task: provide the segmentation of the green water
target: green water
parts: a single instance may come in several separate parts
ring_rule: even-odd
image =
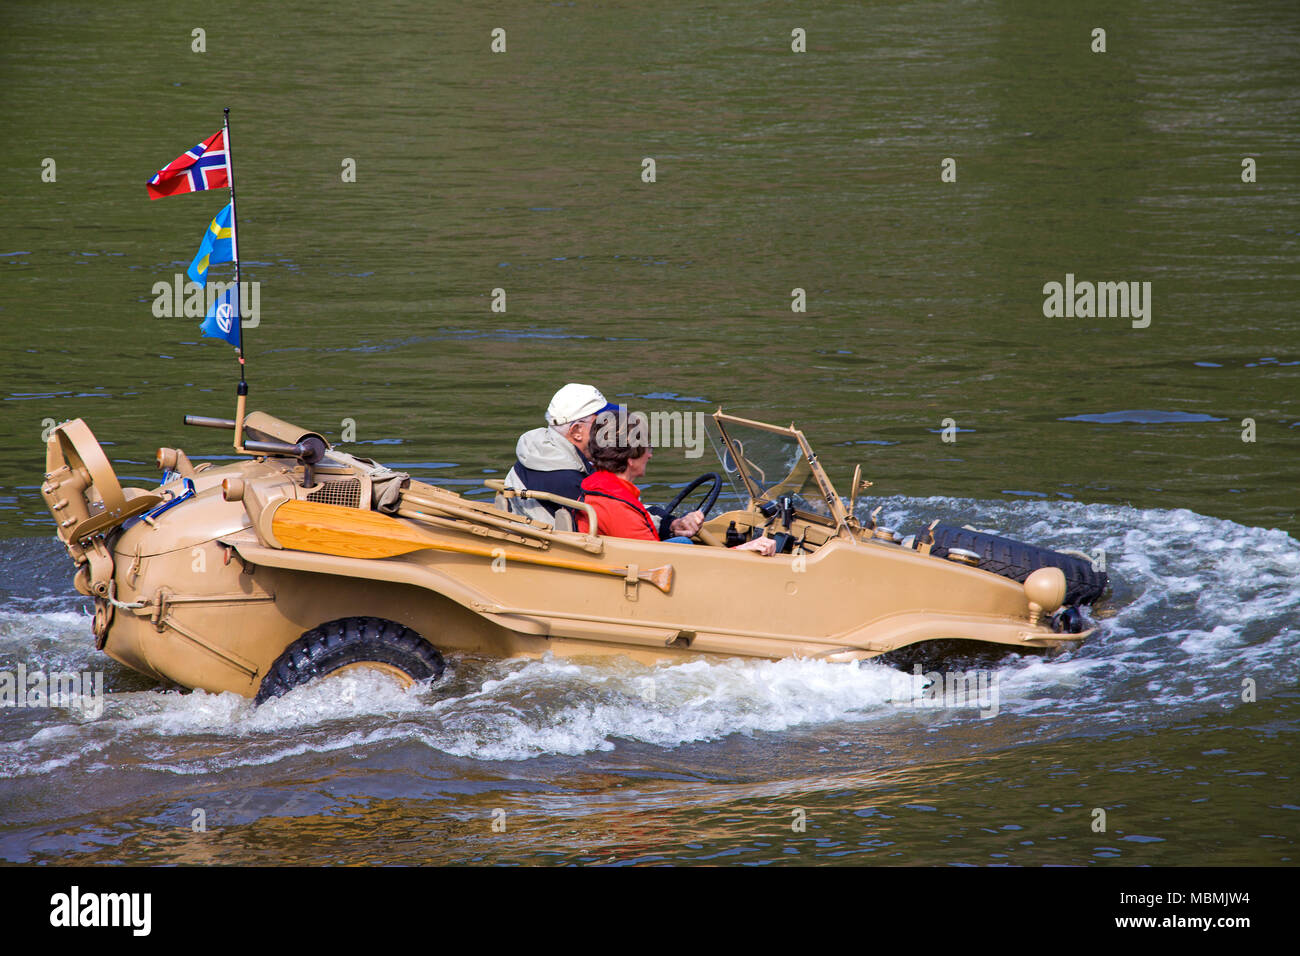
[[[844,482],[856,461],[889,493],[999,497],[1008,489],[1193,511],[1296,531],[1293,471],[1300,454],[1300,334],[1296,333],[1298,12],[1289,4],[1106,5],[1090,13],[1047,13],[1037,4],[676,8],[635,4],[432,8],[396,5],[324,16],[316,3],[230,16],[45,4],[4,9],[2,348],[7,377],[0,469],[6,529],[45,525],[35,495],[43,419],[82,416],[126,457],[147,463],[160,442],[219,452],[219,436],[180,429],[179,413],[231,414],[234,365],[224,344],[197,339],[197,320],[154,318],[152,285],[184,271],[224,194],[196,194],[149,202],[143,184],[155,169],[219,128],[222,106],[231,106],[245,278],[261,283],[261,325],[247,334],[253,405],[336,435],[351,417],[359,440],[400,441],[382,456],[405,463],[450,462],[462,479],[508,463],[516,434],[537,423],[553,388],[573,378],[628,397],[673,393],[754,417],[798,421],[821,447],[833,476]],[[1151,281],[1153,322],[1044,318],[1042,285],[1069,274],[1096,281]],[[1178,411],[1222,420],[1157,425],[1065,422],[1061,418],[1126,410]],[[682,479],[697,470],[662,453],[650,479]],[[792,23],[808,30],[809,52],[790,53]],[[1107,25],[1107,53],[1089,52],[1092,25]],[[507,53],[488,51],[492,26],[507,27]],[[1258,182],[1240,182],[1244,156],[1258,158]],[[191,53],[191,29],[206,28],[207,53]],[[940,441],[944,417],[962,428],[954,445]],[[957,159],[957,182],[939,181],[944,157]],[[791,312],[791,289],[806,289],[807,313]],[[505,288],[507,313],[491,312],[491,289]],[[657,182],[641,182],[642,158],[656,159]],[[41,182],[43,158],[57,161],[57,183]],[[1256,442],[1242,442],[1242,418],[1256,420]],[[356,183],[341,181],[346,158],[356,160]],[[632,398],[647,409],[683,406]]]
[[[1126,521],[1158,544],[1171,508],[1254,528],[1296,533],[1300,452],[1300,238],[1300,7],[1288,2],[1060,5],[1004,3],[804,4],[235,4],[189,9],[48,2],[0,7],[0,530],[13,567],[6,606],[70,592],[67,561],[24,540],[52,532],[38,493],[47,420],[85,417],[124,477],[148,483],[156,446],[181,444],[195,459],[225,453],[223,433],[182,428],[181,414],[232,415],[236,366],[228,346],[197,335],[198,319],[153,317],[153,284],[185,271],[224,191],[149,201],[144,183],[155,170],[220,128],[222,106],[231,110],[244,279],[260,283],[260,326],[246,331],[251,405],[337,438],[355,421],[353,451],[468,491],[511,463],[516,435],[539,424],[550,393],[567,381],[587,381],[641,410],[728,412],[803,427],[843,493],[856,462],[881,496],[1002,501],[1010,527],[1040,536],[1082,526],[1123,546]],[[903,862],[1105,862],[1081,816],[1078,844],[1058,850],[1050,822],[1032,848],[987,833],[954,850],[955,832],[1041,823],[1094,806],[1069,773],[1125,773],[1133,804],[1180,802],[1170,776],[1114,769],[1144,755],[1169,770],[1192,751],[1230,751],[1203,779],[1215,802],[1237,803],[1239,774],[1267,771],[1233,827],[1188,805],[1161,842],[1127,844],[1121,862],[1277,862],[1294,858],[1294,699],[1273,699],[1267,717],[1205,708],[1165,720],[1132,676],[1133,716],[1095,745],[1060,729],[1035,744],[966,727],[978,759],[944,754],[884,782],[861,769],[900,763],[888,744],[854,742],[851,778],[819,791],[807,761],[784,776],[729,740],[619,759],[658,782],[600,806],[602,838],[525,830],[476,855],[477,834],[437,858],[535,861],[641,858],[834,859],[820,839],[874,840],[867,807],[883,808]],[[728,813],[792,790],[850,826],[851,838],[820,832],[793,855],[729,827]],[[1151,326],[1134,329],[1127,318],[1045,318],[1043,286],[1069,274],[1088,281],[1151,282]],[[1294,585],[1278,584],[1247,640],[1272,649],[1276,694],[1294,689]],[[715,823],[662,806],[664,782],[695,771],[714,781]],[[602,792],[600,759],[588,753],[528,772],[570,795]],[[34,815],[9,835],[7,859],[26,859],[35,833],[112,827],[101,819]],[[1165,637],[1205,625],[1206,605],[1172,599],[1132,627]],[[286,857],[320,862],[371,858],[345,837],[317,856],[310,825],[280,830]],[[110,774],[130,820],[176,812],[192,795],[162,795]],[[650,500],[714,464],[662,449],[647,476]],[[462,819],[498,797],[531,813],[528,781],[486,770]],[[395,834],[428,795],[417,786],[365,794]],[[93,859],[190,859],[188,851],[127,835]],[[1117,605],[1155,591],[1171,569],[1136,557]],[[1250,603],[1253,564],[1220,564],[1225,598]],[[774,735],[777,750],[795,738],[835,751],[846,731],[834,724]],[[1103,522],[1052,509],[1072,501],[1108,508]],[[231,858],[260,844],[259,823],[245,821]],[[432,851],[399,837],[386,858],[412,860]],[[1210,520],[1186,532],[1194,549],[1226,531]],[[904,808],[935,798],[960,822]],[[489,51],[492,28],[507,30],[507,52]],[[807,53],[790,52],[793,28],[807,30]],[[1106,28],[1106,53],[1090,52],[1093,28]],[[1242,158],[1257,160],[1257,182],[1242,182]],[[328,777],[349,757],[336,755],[314,770]],[[940,181],[943,159],[956,159],[956,182]],[[418,775],[426,750],[397,761]],[[1124,412],[1137,421],[1065,420]],[[191,51],[193,29],[205,29],[206,53]],[[793,289],[806,290],[806,312],[791,311]],[[495,288],[506,290],[506,313],[491,311]],[[642,181],[644,158],[655,159],[657,182]],[[439,774],[480,773],[438,760]],[[274,764],[254,784],[281,784]]]

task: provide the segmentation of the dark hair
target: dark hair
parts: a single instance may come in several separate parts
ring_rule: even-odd
[[[643,456],[649,447],[646,418],[636,413],[622,416],[614,412],[603,412],[597,416],[592,430],[590,442],[590,456],[596,470],[620,473],[626,470],[629,461]]]

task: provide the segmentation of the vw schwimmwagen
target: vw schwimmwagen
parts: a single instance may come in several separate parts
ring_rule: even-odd
[[[712,417],[722,468],[684,488],[671,510],[702,489],[707,515],[729,479],[744,505],[710,517],[692,545],[602,537],[593,511],[588,534],[557,530],[511,510],[512,492],[497,484],[495,501],[462,496],[330,446],[324,437],[260,412],[233,420],[189,418],[188,423],[234,429],[238,462],[197,464],[180,448],[158,449],[159,485],[124,489],[90,429],[80,418],[60,425],[49,438],[43,494],[76,567],[74,586],[95,601],[93,632],[97,646],[128,667],[173,684],[264,699],[348,667],[373,667],[406,681],[436,678],[447,654],[509,656],[625,654],[648,662],[699,654],[856,661],[930,641],[964,640],[1021,649],[1051,648],[1079,641],[1091,633],[1081,608],[1099,599],[1107,580],[1084,559],[936,521],[906,537],[858,515],[858,498],[865,485],[856,473],[846,500],[837,493],[801,432],[719,413]],[[727,548],[758,534],[777,538],[771,558]],[[581,501],[560,501],[569,508],[592,510]]]

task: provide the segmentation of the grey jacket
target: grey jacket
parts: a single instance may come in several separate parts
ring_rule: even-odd
[[[544,491],[574,499],[582,498],[581,482],[591,472],[590,464],[570,441],[550,427],[539,427],[520,436],[516,446],[517,461],[506,477],[505,484],[508,489]],[[511,499],[509,503],[511,510],[563,530],[570,530],[573,524],[568,510],[547,502],[523,499]]]

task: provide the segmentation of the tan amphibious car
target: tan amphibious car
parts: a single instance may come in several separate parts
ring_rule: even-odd
[[[709,518],[692,545],[603,537],[590,506],[538,493],[534,496],[588,513],[592,534],[557,530],[512,510],[513,492],[494,482],[495,502],[470,499],[331,447],[322,436],[260,412],[234,420],[187,418],[189,424],[232,429],[242,461],[194,464],[180,448],[158,449],[162,483],[153,489],[122,488],[94,435],[80,418],[57,427],[49,441],[43,494],[77,568],[73,584],[95,602],[95,645],[134,670],[181,686],[266,699],[347,667],[374,667],[407,682],[439,677],[445,653],[510,656],[623,654],[648,662],[699,654],[857,661],[929,641],[962,640],[1038,650],[1078,641],[1090,634],[1081,607],[1101,597],[1106,578],[1082,558],[936,522],[907,538],[854,515],[863,483],[856,472],[847,502],[837,494],[801,431],[723,415],[712,416],[722,468],[746,506]],[[723,488],[722,474],[707,474],[689,485],[668,510],[706,484],[706,516]],[[774,557],[727,548],[759,534],[777,538]]]

